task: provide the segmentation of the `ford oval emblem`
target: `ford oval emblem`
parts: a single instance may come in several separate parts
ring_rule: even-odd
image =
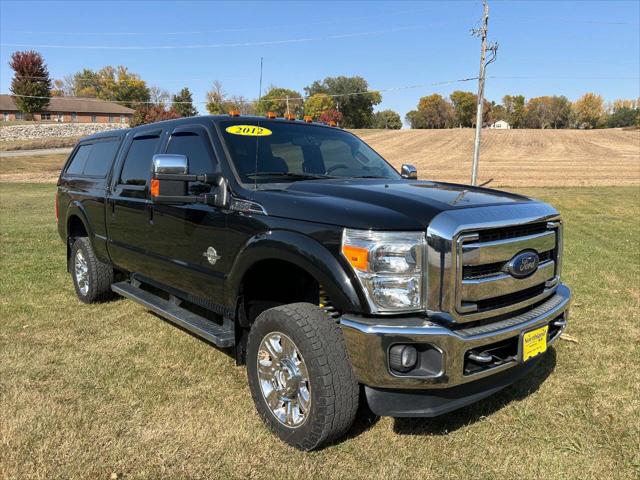
[[[534,251],[524,251],[515,255],[507,264],[507,270],[514,278],[523,278],[532,274],[537,270],[539,262],[539,255]]]

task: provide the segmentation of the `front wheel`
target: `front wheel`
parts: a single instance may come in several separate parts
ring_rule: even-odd
[[[359,388],[349,361],[341,332],[337,324],[315,305],[304,303],[297,303],[272,308],[262,313],[255,321],[249,334],[247,348],[247,367],[249,384],[254,402],[262,419],[284,442],[303,450],[315,449],[345,434],[354,421],[358,405]]]

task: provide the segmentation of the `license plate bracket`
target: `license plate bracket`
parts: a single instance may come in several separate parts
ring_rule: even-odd
[[[547,339],[549,326],[546,325],[523,333],[522,338],[522,361],[525,362],[547,351]]]

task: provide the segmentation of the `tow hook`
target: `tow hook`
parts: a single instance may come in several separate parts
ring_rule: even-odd
[[[493,361],[493,357],[490,355],[486,353],[481,353],[473,352],[473,351],[469,353],[468,358],[473,361],[477,363],[484,364],[490,363]]]
[[[561,318],[559,318],[553,322],[553,326],[561,328],[563,328],[567,325],[567,321]]]

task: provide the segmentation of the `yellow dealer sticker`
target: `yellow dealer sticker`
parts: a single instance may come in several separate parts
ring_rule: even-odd
[[[256,136],[268,136],[272,134],[272,131],[266,128],[253,125],[234,125],[226,128],[226,132],[236,135],[249,136],[255,137]]]
[[[548,325],[528,332],[523,335],[523,362],[538,355],[545,352],[547,349],[547,343]]]

